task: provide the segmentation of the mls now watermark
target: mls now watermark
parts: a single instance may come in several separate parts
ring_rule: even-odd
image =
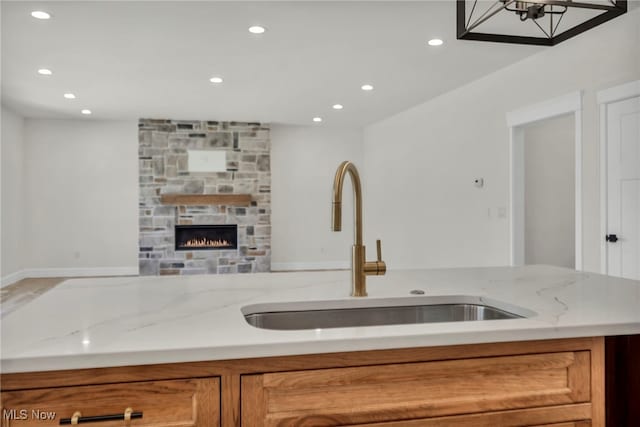
[[[3,419],[10,420],[20,421],[21,420],[40,420],[42,421],[53,420],[57,417],[56,412],[50,411],[45,411],[37,409],[3,409]]]

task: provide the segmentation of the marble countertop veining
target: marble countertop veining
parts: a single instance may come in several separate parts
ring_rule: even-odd
[[[284,331],[265,330],[252,327],[245,322],[241,309],[248,305],[279,302],[300,302],[350,299],[350,271],[276,273],[206,276],[102,278],[68,280],[5,315],[1,327],[1,372],[6,373],[119,366],[365,350],[626,334],[640,334],[640,282],[546,266],[390,271],[385,276],[368,278],[368,300],[386,300],[409,297],[412,289],[425,290],[425,296],[470,295],[496,300],[533,311],[537,315],[522,319]]]

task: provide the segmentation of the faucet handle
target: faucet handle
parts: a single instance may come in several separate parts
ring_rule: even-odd
[[[363,268],[365,275],[384,275],[386,272],[386,263],[382,259],[381,240],[377,238],[376,244],[377,242],[377,261],[365,262]]]

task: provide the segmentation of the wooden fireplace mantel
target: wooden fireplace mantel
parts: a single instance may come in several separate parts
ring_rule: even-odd
[[[161,204],[184,206],[193,205],[201,206],[208,205],[246,206],[249,206],[251,202],[251,194],[165,194],[161,195]]]

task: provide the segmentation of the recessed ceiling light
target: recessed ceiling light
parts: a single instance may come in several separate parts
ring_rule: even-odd
[[[64,98],[69,99],[74,99],[77,97],[72,93],[66,93],[62,96],[64,96]]]
[[[335,104],[331,107],[336,110],[340,110],[344,108],[343,105],[339,104]]]
[[[44,75],[49,76],[53,74],[51,70],[42,68],[44,69],[39,69],[38,72],[40,75]]]
[[[81,112],[83,115],[91,115],[92,113],[92,111],[88,109],[85,109],[81,110]]]
[[[32,11],[31,14],[31,16],[37,19],[45,20],[50,19],[51,15],[49,13],[42,11]]]
[[[365,84],[361,86],[361,89],[364,91],[371,91],[375,88],[371,85],[369,84]]]
[[[218,84],[223,82],[223,79],[220,77],[212,77],[211,79],[210,77],[210,82],[213,83]]]
[[[443,44],[443,40],[439,39],[435,38],[437,39],[432,39],[428,41],[428,44],[431,46],[439,46]]]
[[[324,120],[320,117],[314,117],[313,120],[314,122],[318,123],[323,121]]]
[[[266,28],[261,26],[253,26],[249,27],[248,31],[253,34],[263,34],[266,30]]]

